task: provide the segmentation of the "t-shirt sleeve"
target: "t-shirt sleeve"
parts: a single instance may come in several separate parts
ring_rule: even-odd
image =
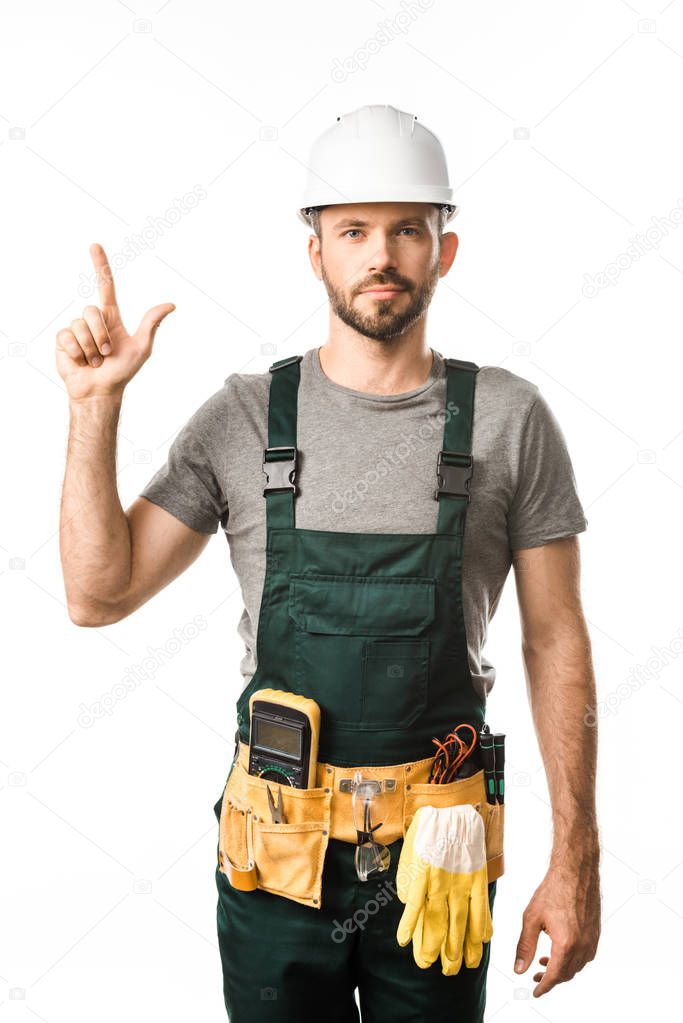
[[[508,511],[508,535],[510,550],[534,547],[586,530],[587,522],[578,494],[573,468],[561,427],[542,394],[538,390],[521,432],[516,489]]]
[[[217,533],[219,523],[227,525],[228,509],[225,480],[226,423],[224,393],[220,390],[205,402],[184,425],[171,444],[165,464],[157,470],[139,495],[160,506],[194,530],[205,533]]]

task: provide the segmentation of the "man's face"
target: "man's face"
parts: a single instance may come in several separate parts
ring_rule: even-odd
[[[457,247],[457,236],[451,233],[438,237],[438,209],[431,204],[398,202],[334,205],[323,208],[320,214],[321,240],[312,237],[309,244],[310,255],[326,287],[332,308],[339,319],[362,335],[378,341],[387,341],[404,333],[425,314],[439,279],[451,266]],[[383,292],[370,289],[390,287],[394,290]]]

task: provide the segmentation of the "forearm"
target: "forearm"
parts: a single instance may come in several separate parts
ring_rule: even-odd
[[[586,707],[595,705],[595,683],[588,632],[582,613],[576,612],[554,627],[552,633],[523,643],[523,655],[532,715],[548,781],[553,816],[553,840],[551,863],[556,864],[578,857],[582,859],[599,856],[599,845],[595,798],[597,750],[597,729],[592,718],[590,725],[585,723]]]
[[[116,480],[116,440],[121,398],[95,397],[70,404],[70,421],[65,474],[62,492],[60,520],[60,549],[67,601],[70,615],[77,624],[102,624],[115,619],[112,615],[117,602],[125,592],[130,580],[131,547],[128,523],[118,495]]]

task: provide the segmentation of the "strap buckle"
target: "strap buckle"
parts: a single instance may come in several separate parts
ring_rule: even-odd
[[[395,792],[397,783],[396,780],[391,778],[383,779],[364,779],[360,782],[356,782],[353,777],[339,780],[339,790],[344,793],[353,793],[360,784],[364,785],[367,792],[374,794],[379,794],[383,792]]]
[[[265,497],[268,492],[292,490],[296,495],[295,477],[297,448],[293,446],[276,446],[264,448],[263,471],[266,475],[267,481],[263,492]],[[291,452],[291,457],[281,456],[268,461],[268,455],[274,452],[278,453]]]
[[[268,369],[272,372],[278,369],[284,368],[286,366],[298,362],[302,362],[303,356],[299,355],[284,358],[275,362]]]
[[[453,496],[464,497],[469,504],[470,500],[469,483],[472,477],[473,457],[470,453],[453,451],[441,450],[438,455],[437,464],[437,486],[434,496],[437,500],[442,493]],[[445,460],[443,456],[460,460],[454,464]]]

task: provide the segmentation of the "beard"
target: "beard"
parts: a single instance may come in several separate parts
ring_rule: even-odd
[[[430,303],[439,279],[440,260],[436,260],[426,279],[417,287],[407,280],[382,274],[349,296],[335,286],[327,276],[323,262],[321,262],[321,275],[326,288],[331,306],[340,320],[364,337],[379,341],[387,341],[402,335],[425,314]],[[371,313],[362,311],[354,305],[356,295],[372,284],[379,286],[387,286],[394,285],[406,289],[410,297],[408,304],[402,311],[395,308],[397,299],[373,300],[374,309]]]

